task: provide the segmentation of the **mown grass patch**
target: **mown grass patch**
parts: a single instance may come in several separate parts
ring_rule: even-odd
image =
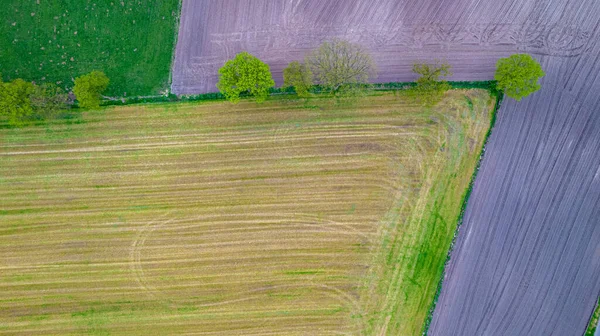
[[[8,325],[6,332],[57,330],[62,334],[184,334],[199,330],[216,334],[276,333],[289,335],[318,334],[416,335],[421,332],[456,226],[460,207],[489,126],[494,100],[486,90],[451,90],[436,108],[424,108],[385,92],[344,103],[319,97],[310,100],[311,109],[275,97],[260,106],[246,99],[237,105],[221,102],[115,107],[84,113],[85,124],[50,124],[51,133],[41,126],[0,130],[1,184],[0,259],[7,267],[0,284],[5,300],[0,300],[0,325]]]

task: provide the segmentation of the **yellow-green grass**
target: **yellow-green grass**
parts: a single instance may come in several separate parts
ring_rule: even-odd
[[[81,118],[36,127],[0,130],[0,333],[31,335],[185,335],[419,335],[426,318],[456,226],[462,200],[480,154],[494,102],[486,90],[452,90],[435,109],[421,108],[389,93],[375,94],[344,105],[322,97],[302,102],[271,99],[261,106],[246,100],[237,105],[215,102],[120,107],[85,113]]]
[[[157,94],[168,87],[170,69],[176,37],[180,0],[111,0],[94,1],[68,0],[53,1],[45,0],[3,0],[0,21],[0,72],[5,80],[20,78],[38,83],[51,82],[67,89],[73,88],[73,78],[94,70],[104,71],[111,80],[107,94],[117,96],[129,96]]]

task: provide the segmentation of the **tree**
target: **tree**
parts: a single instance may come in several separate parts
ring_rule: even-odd
[[[93,71],[90,73],[79,77],[75,79],[75,83],[73,91],[81,107],[93,109],[99,108],[101,95],[106,89],[110,81],[108,77],[103,72],[97,71]]]
[[[518,101],[541,88],[538,82],[539,78],[543,77],[545,74],[539,63],[528,54],[514,54],[507,58],[500,58],[497,63],[497,68],[494,78],[497,82],[497,88],[504,91],[506,95]]]
[[[416,86],[410,90],[410,94],[416,99],[426,106],[432,106],[438,103],[442,99],[445,92],[451,88],[450,84],[445,80],[439,78],[452,75],[451,71],[451,67],[448,63],[436,61],[434,64],[424,63],[414,63],[412,71],[421,76],[416,81]]]
[[[292,61],[283,71],[284,87],[294,87],[295,90],[298,96],[303,97],[308,96],[308,90],[312,87],[313,83],[313,76],[311,71],[309,67],[296,61]]]
[[[34,89],[30,96],[30,102],[34,112],[34,117],[38,119],[47,119],[55,117],[62,111],[68,107],[69,98],[67,93],[57,86],[51,83],[46,83],[34,86]]]
[[[367,51],[363,49],[360,45],[337,39],[335,39],[330,42],[323,42],[320,47],[307,56],[306,63],[316,78],[317,83],[321,85],[331,92],[336,92],[344,85],[356,86],[356,84],[363,84],[368,82],[370,78],[374,77],[376,73],[375,65]]]
[[[246,92],[255,97],[257,102],[261,102],[265,101],[268,95],[268,90],[275,85],[268,65],[247,52],[241,52],[233,59],[226,62],[219,70],[219,80],[216,86],[226,99],[234,103],[238,102],[241,93]]]
[[[0,82],[0,114],[7,119],[9,124],[13,126],[24,126],[33,115],[34,111],[29,98],[34,90],[34,85],[21,79],[17,79],[7,83]]]

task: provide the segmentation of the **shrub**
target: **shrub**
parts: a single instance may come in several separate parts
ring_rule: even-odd
[[[283,70],[284,88],[293,87],[298,96],[305,97],[309,95],[309,90],[313,84],[313,76],[311,71],[309,67],[296,61],[293,61]]]
[[[409,90],[409,95],[413,96],[419,102],[426,106],[432,106],[438,103],[442,99],[444,94],[447,90],[451,89],[451,85],[447,81],[439,78],[451,75],[451,66],[447,63],[441,63],[437,61],[433,64],[423,63],[415,63],[413,66],[413,72],[421,76],[416,80],[416,85]]]
[[[59,113],[67,109],[69,98],[67,93],[57,86],[51,83],[45,83],[40,85],[36,85],[29,98],[30,98],[31,105],[34,111],[34,118],[39,119],[49,119],[54,118],[59,115]]]
[[[75,85],[73,91],[79,103],[79,106],[83,108],[95,109],[99,108],[101,95],[106,89],[110,81],[104,73],[99,71],[93,71],[90,73],[79,77],[75,79]]]
[[[31,104],[30,96],[34,91],[35,88],[33,84],[20,79],[16,79],[11,82],[7,83],[0,82],[0,115],[8,121],[9,125],[20,127],[25,125],[31,119],[34,114],[34,110]]]

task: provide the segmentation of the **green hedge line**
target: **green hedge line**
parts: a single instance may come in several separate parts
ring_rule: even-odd
[[[104,106],[120,106],[133,104],[150,103],[178,102],[197,101],[212,101],[223,100],[226,98],[219,92],[208,93],[193,95],[184,95],[178,96],[174,94],[170,94],[166,96],[144,97],[138,97],[124,98],[112,100],[104,100],[101,105]],[[498,94],[495,81],[452,81],[448,83],[455,89],[470,89],[477,88],[490,90],[493,93]],[[400,90],[416,86],[416,82],[389,82],[387,83],[379,83],[359,85],[371,89],[384,91],[387,90]],[[272,95],[280,95],[295,94],[294,88],[289,87],[287,88],[271,88],[268,92]],[[314,85],[310,90],[311,93],[316,94],[323,93],[328,90],[318,85]],[[241,97],[249,97],[248,93],[242,93]]]
[[[170,94],[167,96],[145,97],[139,97],[125,98],[114,100],[106,100],[102,102],[101,106],[118,106],[134,104],[147,103],[161,103],[168,102],[191,101],[214,100],[224,100],[225,98],[220,92],[216,92],[214,93],[208,93],[196,95],[182,96],[178,96],[174,94]]]

